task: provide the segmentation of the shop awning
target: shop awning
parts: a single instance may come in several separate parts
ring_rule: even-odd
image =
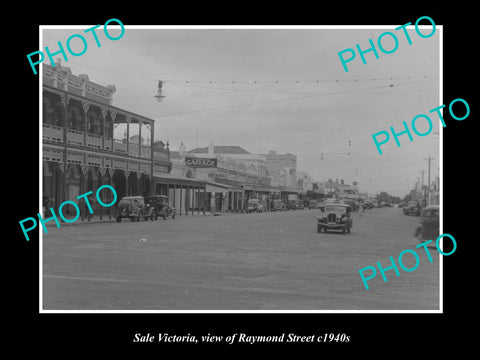
[[[225,184],[214,182],[210,181],[206,182],[206,192],[230,192],[228,191],[237,192],[243,192],[243,189]]]
[[[164,173],[158,173],[154,172],[153,177],[153,181],[157,183],[163,184],[176,185],[185,185],[199,187],[199,186],[203,188],[205,184],[205,181],[201,180],[195,179],[179,176],[175,176],[170,174]]]

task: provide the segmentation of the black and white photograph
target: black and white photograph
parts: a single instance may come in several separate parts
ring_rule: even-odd
[[[197,357],[204,348],[209,356],[242,348],[256,356],[259,350],[291,349],[313,350],[317,356],[343,356],[349,352],[377,358],[390,352],[433,355],[447,348],[465,352],[475,331],[467,327],[473,317],[476,255],[476,131],[475,64],[472,11],[461,4],[431,7],[427,4],[349,4],[285,5],[207,4],[147,4],[119,4],[43,4],[38,10],[22,11],[22,29],[7,41],[5,72],[12,77],[6,97],[20,116],[5,116],[5,137],[16,142],[4,151],[7,225],[14,229],[4,235],[15,251],[5,252],[9,260],[4,297],[10,305],[6,341],[15,351],[34,349],[97,357],[104,348],[112,356],[164,356],[169,351],[194,350]]]

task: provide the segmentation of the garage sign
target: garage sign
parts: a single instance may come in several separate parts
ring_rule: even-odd
[[[185,157],[185,162],[186,166],[190,167],[201,168],[217,168],[217,159],[215,158],[203,158]]]

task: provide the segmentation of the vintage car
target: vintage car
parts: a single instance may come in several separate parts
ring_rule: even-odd
[[[118,202],[117,208],[116,221],[121,222],[123,218],[129,218],[132,222],[137,221],[141,221],[150,219],[153,220],[155,219],[155,210],[149,205],[145,203],[145,199],[141,196],[127,196],[129,197],[124,197]]]
[[[286,209],[289,210],[297,210],[298,208],[297,201],[295,200],[288,200],[286,205]]]
[[[247,202],[247,213],[256,212],[264,212],[265,210],[265,208],[263,204],[262,205],[259,199],[249,199]]]
[[[415,230],[414,236],[421,241],[426,240],[435,240],[439,235],[439,205],[431,205],[426,207],[421,211],[420,218],[420,224]]]
[[[340,203],[330,204],[325,204],[324,209],[321,214],[317,218],[317,232],[319,233],[323,231],[332,230],[340,230],[344,233],[350,233],[350,229],[353,224],[351,216],[351,208],[349,205]]]
[[[325,206],[332,204],[345,204],[343,200],[336,199],[334,198],[327,198],[322,202],[317,204],[317,207],[323,212],[325,208]]]
[[[286,209],[285,205],[282,200],[273,200],[271,206],[271,211],[285,211]]]
[[[304,202],[302,200],[298,200],[296,201],[297,205],[297,209],[304,209],[305,205],[304,207]]]
[[[145,202],[154,208],[155,214],[155,219],[158,219],[158,217],[162,217],[165,221],[169,217],[175,220],[176,213],[176,209],[170,206],[169,207],[168,197],[164,195],[151,195],[145,197]]]
[[[421,207],[418,201],[412,200],[413,201],[409,201],[403,209],[403,214],[406,215],[410,215],[419,216],[421,211]]]
[[[308,205],[308,209],[316,209],[318,207],[318,203],[317,200],[309,200]]]

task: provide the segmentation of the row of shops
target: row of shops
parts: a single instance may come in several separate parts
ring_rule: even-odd
[[[125,196],[147,196],[151,194],[168,196],[169,205],[176,208],[178,216],[209,212],[215,213],[232,212],[245,212],[249,199],[259,199],[266,209],[270,208],[271,200],[278,199],[286,201],[297,192],[291,190],[261,186],[237,184],[232,181],[229,185],[227,180],[220,182],[208,181],[176,176],[165,173],[154,174],[152,187],[152,179],[147,175],[115,169],[106,170],[102,168],[72,164],[65,166],[60,163],[43,160],[43,198],[44,206],[56,208],[65,200],[75,200],[79,195],[89,191],[95,193],[98,188],[105,184],[111,185],[116,191],[119,199]],[[112,217],[111,209],[106,209],[96,203],[92,196],[92,206],[94,213],[101,217],[105,216]],[[84,204],[79,200],[79,206],[81,210],[82,219],[88,215]],[[69,212],[68,206],[65,210],[67,216]],[[109,197],[103,200],[110,203]]]
[[[221,213],[224,212],[244,212],[247,208],[248,199],[259,199],[262,204],[268,209],[270,208],[270,201],[276,199],[282,199],[286,202],[289,195],[297,193],[295,191],[271,187],[266,187],[240,184],[234,181],[230,181],[217,179],[219,181],[207,181],[183,177],[175,176],[168,174],[155,174],[153,178],[155,185],[155,194],[160,195],[165,195],[168,197],[170,206],[176,207],[178,215],[205,212]]]
[[[82,220],[89,215],[85,206],[77,197],[90,191],[94,193],[100,186],[108,184],[116,190],[118,199],[127,196],[166,195],[171,206],[176,208],[178,215],[211,212],[245,212],[249,199],[259,199],[268,210],[272,199],[282,199],[286,201],[297,192],[292,189],[270,186],[270,179],[266,178],[265,161],[258,155],[251,154],[238,147],[226,147],[238,151],[236,159],[199,154],[202,159],[191,153],[188,162],[183,155],[178,161],[173,160],[168,145],[154,139],[154,120],[114,106],[110,100],[115,87],[105,87],[90,81],[86,75],[76,76],[67,67],[59,65],[54,67],[44,65],[42,107],[42,171],[43,207],[56,209],[65,201],[76,201],[80,207]],[[92,208],[95,214],[112,218],[112,208],[105,209],[92,199]],[[203,173],[198,166],[209,166],[213,168]],[[63,211],[68,215],[68,205]]]

